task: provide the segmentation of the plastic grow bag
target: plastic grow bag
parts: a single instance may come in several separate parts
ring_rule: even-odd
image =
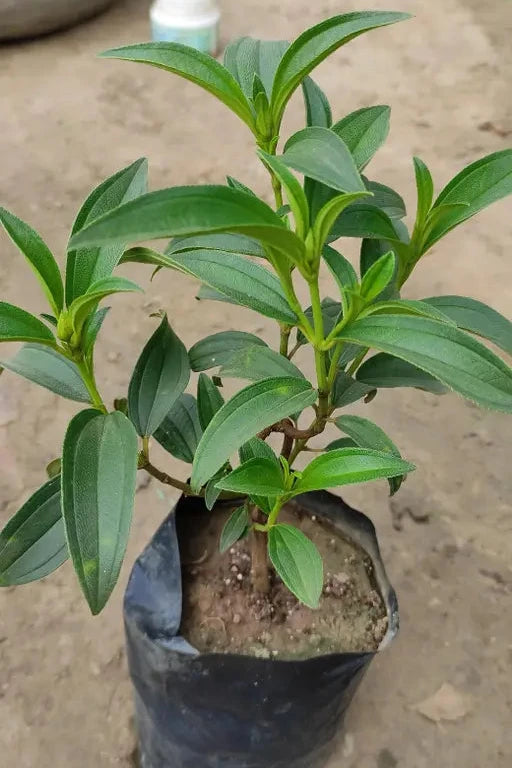
[[[229,654],[202,654],[179,635],[181,615],[181,571],[179,547],[180,516],[204,513],[203,500],[182,497],[134,565],[125,596],[124,609],[129,667],[135,691],[136,717],[142,768],[321,768],[328,759],[344,714],[361,679],[375,653],[331,654],[304,660],[276,660]],[[296,498],[301,508],[307,513],[325,517],[347,537],[364,549],[373,561],[375,580],[386,604],[389,628],[378,650],[389,644],[398,631],[398,609],[396,596],[385,574],[373,525],[367,517],[328,492],[312,492]]]

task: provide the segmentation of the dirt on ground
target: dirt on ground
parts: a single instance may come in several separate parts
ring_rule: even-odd
[[[183,572],[183,607],[180,633],[202,652],[242,653],[262,658],[297,659],[308,658],[328,653],[363,652],[375,651],[386,634],[388,623],[385,606],[374,579],[371,559],[361,549],[341,535],[331,523],[306,513],[296,505],[287,505],[280,514],[279,522],[296,526],[316,545],[323,559],[324,569],[323,589],[318,608],[313,610],[298,602],[275,573],[271,573],[270,591],[267,596],[253,591],[251,580],[251,540],[248,535],[232,546],[227,553],[221,554],[219,545],[222,529],[234,509],[219,509],[214,513],[196,514],[188,521],[182,518],[179,530]]]
[[[412,390],[382,391],[370,405],[358,404],[349,411],[369,416],[388,432],[404,456],[418,466],[390,505],[385,481],[345,489],[346,501],[370,515],[378,529],[384,560],[401,605],[401,633],[393,645],[375,660],[353,702],[331,768],[507,768],[512,762],[511,714],[512,620],[510,421],[503,415],[480,410],[454,395],[437,397]],[[93,21],[59,35],[0,47],[1,127],[0,201],[41,232],[61,260],[76,210],[94,185],[140,156],[149,155],[151,187],[222,181],[227,172],[263,192],[268,185],[246,128],[220,104],[193,86],[157,69],[95,58],[102,49],[149,38],[148,2],[126,0]],[[430,165],[438,191],[465,163],[512,144],[512,3],[508,0],[372,0],[371,7],[413,11],[415,20],[360,37],[319,68],[315,76],[332,100],[336,118],[367,104],[392,105],[392,134],[369,168],[372,177],[402,191],[414,216],[414,180],[411,156],[417,154]],[[131,540],[120,583],[102,616],[91,618],[68,563],[42,583],[0,591],[0,765],[24,768],[129,768],[134,748],[133,711],[124,653],[121,608],[123,590],[131,565],[177,496],[141,476]],[[243,329],[275,342],[274,324],[238,307],[204,302],[199,311],[194,301],[197,285],[183,275],[162,273],[150,284],[145,268],[125,267],[122,273],[145,284],[145,295],[115,298],[99,344],[97,364],[101,388],[109,402],[125,394],[131,368],[156,323],[149,314],[163,307],[187,346],[208,333],[230,328]],[[510,200],[500,202],[444,239],[418,267],[406,290],[409,298],[467,293],[510,315],[512,222]],[[0,517],[5,521],[43,480],[45,465],[59,454],[65,427],[77,406],[4,372],[0,389]],[[292,37],[308,25],[341,11],[367,7],[360,1],[223,0],[222,40],[239,36]],[[18,252],[2,237],[0,263],[0,298],[42,312],[45,302]],[[296,98],[286,125],[291,130],[302,125],[302,106]],[[186,477],[187,468],[167,458],[167,468]],[[296,357],[312,375],[312,361],[301,351]],[[343,249],[356,262],[354,242]]]

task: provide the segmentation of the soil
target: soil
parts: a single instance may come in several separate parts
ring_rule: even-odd
[[[385,635],[388,623],[384,603],[373,580],[371,560],[361,549],[341,536],[329,522],[305,514],[296,506],[289,505],[280,515],[280,521],[296,525],[316,544],[324,560],[324,588],[318,609],[313,610],[299,603],[272,569],[270,594],[263,596],[253,592],[251,581],[250,538],[246,537],[237,543],[223,556],[219,550],[220,532],[231,511],[225,510],[192,519],[186,529],[180,528],[183,569],[183,611],[180,631],[189,642],[203,652],[241,653],[264,658],[301,659],[329,653],[356,651],[367,652],[376,650]]]
[[[408,389],[380,393],[370,405],[356,404],[349,411],[369,417],[387,431],[404,456],[418,466],[394,498],[394,515],[403,530],[394,530],[385,481],[345,488],[346,502],[368,514],[376,525],[386,568],[399,597],[401,629],[397,640],[373,662],[351,706],[331,768],[509,768],[512,763],[512,536],[510,450],[511,422],[501,414],[480,410],[452,394],[440,398]],[[269,189],[246,128],[220,104],[194,86],[157,69],[96,58],[99,50],[149,39],[148,0],[120,0],[104,15],[62,34],[0,47],[1,153],[0,203],[32,224],[64,262],[64,249],[76,211],[95,184],[142,155],[149,155],[151,189],[177,184],[222,183],[227,172],[263,193]],[[222,41],[239,36],[290,37],[323,18],[344,11],[370,7],[413,12],[415,20],[361,36],[320,66],[314,76],[333,102],[335,119],[367,104],[391,104],[393,117],[389,139],[367,170],[369,175],[400,191],[409,205],[409,224],[414,218],[413,154],[428,162],[438,190],[466,163],[511,145],[512,115],[512,2],[508,0],[344,0],[248,0],[223,3]],[[124,651],[122,597],[130,567],[178,496],[142,475],[125,566],[112,600],[99,618],[91,617],[68,563],[41,583],[0,591],[0,765],[19,768],[131,768],[135,739],[132,698]],[[256,333],[275,344],[275,324],[239,307],[206,302],[196,307],[196,282],[181,274],[161,272],[150,284],[146,268],[125,267],[122,273],[144,285],[146,293],[115,298],[101,334],[97,357],[100,386],[108,400],[125,395],[133,364],[156,324],[148,315],[164,307],[187,346],[209,333],[234,328]],[[447,236],[418,267],[406,288],[409,299],[449,293],[473,296],[508,314],[512,305],[511,261],[512,221],[509,198],[493,206]],[[5,522],[44,480],[44,466],[59,454],[66,425],[78,407],[5,371],[0,382],[0,521]],[[0,238],[0,298],[35,311],[46,311],[38,283],[7,238]],[[451,719],[429,719],[415,706],[445,688],[448,683],[469,706],[455,710]],[[303,125],[303,107],[298,96],[290,106],[287,129]],[[183,478],[189,467],[162,457],[161,464]],[[296,357],[307,375],[314,375],[313,361],[301,350]],[[346,241],[343,252],[357,264],[356,244]],[[322,293],[333,296],[332,281],[325,275]]]

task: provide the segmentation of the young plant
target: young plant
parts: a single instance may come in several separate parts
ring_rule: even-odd
[[[0,340],[26,342],[15,356],[3,362],[4,367],[87,407],[72,419],[64,439],[61,460],[51,464],[51,478],[17,511],[0,536],[0,583],[19,584],[46,576],[70,556],[92,613],[102,610],[117,580],[130,529],[137,469],[143,469],[169,486],[203,497],[210,510],[219,498],[239,500],[220,537],[223,551],[249,532],[252,540],[253,589],[269,591],[269,560],[288,588],[307,606],[317,607],[323,583],[322,560],[313,543],[297,528],[279,521],[282,507],[296,495],[386,477],[393,494],[413,468],[382,429],[367,418],[342,413],[342,409],[362,399],[369,403],[381,387],[416,387],[438,395],[450,389],[489,409],[512,411],[512,370],[474,335],[512,353],[512,323],[481,302],[463,296],[435,296],[419,301],[402,298],[402,287],[422,257],[443,236],[486,206],[512,192],[512,149],[494,153],[465,167],[435,198],[432,177],[424,161],[414,158],[417,192],[416,217],[411,235],[404,222],[405,204],[397,192],[362,173],[389,133],[389,106],[368,106],[333,122],[327,97],[309,76],[315,66],[340,47],[366,31],[407,19],[407,14],[374,11],[336,16],[304,32],[292,44],[243,38],[227,47],[223,65],[196,50],[172,43],[147,43],[109,51],[103,56],[150,64],[191,80],[221,100],[248,126],[255,140],[257,154],[268,171],[275,200],[275,210],[230,175],[225,185],[179,187],[146,193],[146,163],[141,159],[93,190],[76,218],[68,248],[65,281],[50,250],[36,232],[9,212],[0,212],[5,230],[32,266],[48,299],[50,312],[40,319],[13,305],[0,303]],[[129,262],[176,270],[201,282],[198,298],[238,304],[274,320],[280,335],[275,350],[250,332],[226,331],[205,337],[187,351],[163,314],[136,365],[125,398],[107,408],[96,382],[93,350],[107,310],[98,306],[109,294],[140,289],[125,278],[112,276],[118,264]],[[281,124],[286,105],[299,85],[304,93],[307,126],[287,139],[279,150]],[[190,466],[190,484],[154,466],[150,452],[151,439]],[[326,446],[300,472],[294,467],[297,458],[332,421],[344,436]],[[345,237],[361,239],[360,275],[331,243]],[[311,348],[317,379],[311,383],[292,360],[301,345]],[[324,263],[332,274],[338,296],[334,299],[320,296],[319,273]],[[227,377],[251,382],[225,403],[219,385]],[[141,240],[172,237],[165,252],[129,246]],[[310,306],[302,306],[295,289],[300,280],[309,288]],[[282,434],[282,450],[278,457],[265,440],[273,433]],[[196,397],[186,392],[192,372],[199,372]]]

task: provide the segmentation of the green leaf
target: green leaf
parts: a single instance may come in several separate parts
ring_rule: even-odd
[[[82,348],[87,358],[92,360],[92,355],[97,338],[107,314],[110,310],[110,307],[104,307],[88,317],[84,325],[82,337]]]
[[[186,393],[181,395],[154,434],[155,438],[165,450],[180,460],[191,464],[202,434],[201,427],[196,399],[191,395]]]
[[[363,202],[378,208],[383,211],[392,219],[401,219],[406,216],[407,211],[403,198],[394,190],[388,186],[379,182],[369,180],[363,177],[368,191],[372,193],[373,197]],[[363,201],[358,201],[353,205],[362,204]]]
[[[106,297],[117,293],[128,292],[142,292],[142,289],[135,283],[125,278],[119,277],[105,277],[92,284],[84,295],[80,296],[73,301],[68,310],[70,321],[75,332],[80,333],[86,320],[97,305],[99,301]]]
[[[248,462],[252,459],[259,458],[273,461],[281,473],[281,465],[274,452],[270,446],[262,439],[255,437],[240,447],[239,452],[240,460],[242,464]],[[261,510],[266,514],[269,515],[274,505],[275,497],[259,496],[256,494],[250,494],[251,501]]]
[[[169,42],[149,42],[109,50],[101,54],[104,58],[112,58],[148,64],[176,74],[196,84],[209,92],[226,105],[252,129],[254,125],[254,119],[251,107],[238,84],[230,72],[212,57],[191,47],[177,43]]]
[[[63,397],[79,402],[90,403],[90,396],[81,376],[78,368],[75,363],[49,347],[37,344],[27,344],[21,348],[13,358],[0,361],[1,366]]]
[[[226,186],[205,185],[178,187],[151,192],[121,206],[97,219],[71,239],[73,247],[77,247],[134,241],[222,232],[240,233],[254,238],[278,251],[293,262],[301,262],[304,252],[304,245],[294,233],[289,230],[271,208],[260,199]]]
[[[409,18],[409,14],[388,12],[371,11],[349,13],[333,17],[305,31],[294,41],[285,53],[276,71],[272,93],[271,106],[276,125],[279,126],[286,104],[297,87],[314,68],[328,56],[340,47],[361,34],[372,29],[394,23]]]
[[[284,478],[279,466],[274,460],[266,458],[253,458],[235,469],[228,475],[215,483],[217,488],[237,493],[264,496],[276,496],[285,492]]]
[[[509,354],[512,354],[512,322],[490,307],[481,302],[471,298],[460,296],[447,295],[427,298],[422,301],[437,309],[450,318],[458,327],[476,334],[492,342]]]
[[[289,360],[279,353],[265,346],[258,344],[243,347],[234,352],[222,366],[219,372],[220,378],[234,378],[255,381],[267,378],[281,376],[304,377],[303,373]]]
[[[313,126],[301,130],[290,137],[284,148],[284,153],[281,158],[286,165],[303,174],[307,177],[318,181],[333,189],[343,192],[354,192],[365,191],[365,187],[346,144],[331,130],[317,126]]]
[[[261,245],[255,240],[244,235],[225,233],[214,233],[210,234],[176,238],[172,241],[164,252],[171,255],[175,253],[197,249],[217,250],[265,258],[266,256],[265,252]]]
[[[227,184],[232,188],[246,193],[253,196],[257,197],[256,193],[251,189],[241,182],[233,177],[227,174],[226,178]]]
[[[330,128],[332,123],[332,114],[329,102],[325,94],[312,78],[306,77],[302,82],[302,86],[306,115],[306,124],[309,126],[317,126]]]
[[[354,291],[358,290],[359,284],[357,275],[351,263],[341,254],[333,248],[329,246],[324,246],[322,254],[325,261],[331,273],[339,286],[342,296],[347,289]]]
[[[214,477],[213,476],[206,486],[204,498],[206,507],[210,511],[214,508],[215,504],[222,492],[221,489],[216,487],[216,483],[230,471],[230,465],[228,463],[218,471]]]
[[[319,602],[323,587],[323,564],[321,556],[313,542],[308,538],[296,527],[288,524],[276,524],[270,530],[268,536],[268,550],[270,559],[274,567],[288,589],[296,596],[298,600],[313,609],[318,607]]]
[[[137,435],[131,422],[119,411],[105,415],[92,408],[76,415],[70,423],[64,440],[62,460],[62,505],[69,551],[83,592],[93,614],[99,613],[105,605],[117,581],[128,541],[134,501],[138,454]]]
[[[73,225],[71,236],[75,235],[95,219],[125,203],[134,199],[147,192],[147,160],[142,158],[118,172],[100,184],[89,196],[81,208]],[[68,253],[66,271],[66,302],[68,306],[77,298],[85,293],[91,285],[102,279],[110,276],[119,262],[127,241],[118,241],[116,244],[98,247],[74,249],[68,245]]]
[[[370,420],[354,415],[343,415],[336,419],[336,426],[347,435],[361,448],[372,449],[401,458],[401,454],[395,445],[382,429]],[[390,491],[392,496],[399,489],[403,480],[403,476],[389,478]]]
[[[53,479],[61,474],[61,470],[62,462],[60,458],[56,458],[49,462],[46,468],[46,472],[49,479]],[[60,506],[60,496],[59,498],[59,508]]]
[[[284,53],[289,46],[287,41],[260,40],[249,37],[244,37],[235,40],[228,45],[224,53],[224,67],[230,72],[241,87],[248,99],[252,100],[254,76],[257,75],[263,84],[266,94],[270,99],[275,73]]]
[[[28,583],[45,577],[61,566],[69,557],[61,510],[60,476],[48,481],[29,498],[6,525],[0,534],[0,586],[10,586]]]
[[[294,218],[298,235],[303,239],[309,226],[309,210],[308,203],[303,188],[297,179],[288,169],[284,162],[279,158],[274,155],[270,155],[262,150],[258,150],[258,154],[266,166],[278,179],[284,187]]]
[[[37,318],[24,310],[6,302],[0,302],[0,342],[7,341],[32,341],[54,346],[55,344],[55,338],[49,329]]]
[[[422,253],[426,252],[430,247],[449,231],[499,199],[512,194],[512,149],[506,149],[487,156],[473,163],[461,171],[441,192],[435,202],[430,216],[438,214],[432,227],[427,227],[427,236],[422,248]],[[442,210],[446,205],[446,214]]]
[[[259,345],[265,347],[266,343],[261,339],[254,335],[243,331],[224,331],[209,336],[199,341],[190,348],[189,353],[189,359],[192,370],[197,371],[203,371],[223,365],[228,362],[237,351],[249,346]]]
[[[199,490],[242,444],[262,430],[283,418],[312,405],[316,398],[316,392],[307,381],[301,378],[280,377],[263,380],[250,385],[239,392],[218,411],[203,434],[194,459],[191,483],[194,490]]]
[[[416,315],[433,319],[456,327],[456,324],[449,316],[438,309],[434,306],[425,301],[397,299],[398,300],[391,300],[379,301],[373,304],[361,313],[359,317],[378,314],[401,314]]]
[[[422,229],[426,220],[433,202],[434,188],[432,176],[426,164],[418,157],[414,157],[413,160],[414,165],[417,195],[416,227]]]
[[[393,242],[399,242],[399,238],[393,222],[385,212],[371,204],[359,203],[348,208],[341,213],[334,225],[329,236],[329,243],[341,237],[352,237],[389,240]]]
[[[317,214],[313,228],[314,237],[317,245],[321,247],[329,238],[332,229],[339,216],[346,208],[362,199],[367,199],[369,192],[357,192],[359,193],[345,194],[335,196],[324,204]]]
[[[357,447],[355,441],[350,438],[339,438],[333,441],[332,441],[327,445],[325,449],[326,451],[337,450],[343,448],[350,448]]]
[[[340,339],[374,348],[401,358],[426,371],[450,388],[467,398],[485,407],[508,412],[512,410],[512,370],[497,356],[470,336],[454,327],[428,318],[405,315],[373,315],[355,321],[344,328],[340,334]]]
[[[390,113],[390,107],[382,105],[363,108],[351,113],[333,125],[332,129],[345,143],[349,149],[359,170],[363,169],[370,161],[377,151],[384,143],[389,133]]]
[[[58,315],[63,308],[64,294],[62,279],[58,265],[53,255],[38,233],[27,224],[0,206],[0,221],[12,241],[26,258],[42,286],[46,296],[54,313]]]
[[[206,285],[202,285],[199,289],[195,298],[199,301],[206,300],[211,300],[234,305],[241,306],[238,302],[222,293]]]
[[[363,398],[371,392],[375,391],[373,387],[356,380],[343,370],[339,370],[336,375],[331,395],[331,403],[336,408],[344,407]]]
[[[306,492],[331,488],[354,483],[365,482],[381,478],[389,478],[403,475],[416,469],[413,465],[387,452],[365,449],[357,447],[332,450],[315,458],[302,472],[291,492],[293,496]]]
[[[356,379],[371,387],[380,388],[414,387],[435,394],[443,394],[447,392],[447,388],[436,379],[428,373],[412,364],[386,353],[378,353],[362,364],[356,374]]]
[[[396,263],[396,258],[394,253],[391,251],[382,256],[367,270],[362,279],[360,293],[365,302],[369,303],[379,296],[392,280],[395,273]]]
[[[231,548],[244,534],[250,522],[247,510],[245,506],[241,506],[234,511],[228,519],[223,528],[220,539],[220,551],[222,555]]]
[[[190,376],[190,367],[186,348],[171,328],[165,315],[162,321],[145,346],[137,362],[130,381],[128,394],[129,412],[130,418],[140,436],[151,436],[160,425],[178,398],[184,391],[188,384]]]
[[[197,402],[199,418],[200,423],[203,430],[207,427],[215,414],[221,408],[224,403],[224,399],[218,388],[206,374],[200,373],[198,381],[197,396]]]
[[[266,316],[287,324],[294,325],[298,322],[295,314],[289,305],[278,278],[268,270],[256,263],[247,260],[235,254],[219,251],[198,250],[162,257],[169,260],[167,265],[199,279],[203,283],[234,300],[237,304],[248,307]]]

